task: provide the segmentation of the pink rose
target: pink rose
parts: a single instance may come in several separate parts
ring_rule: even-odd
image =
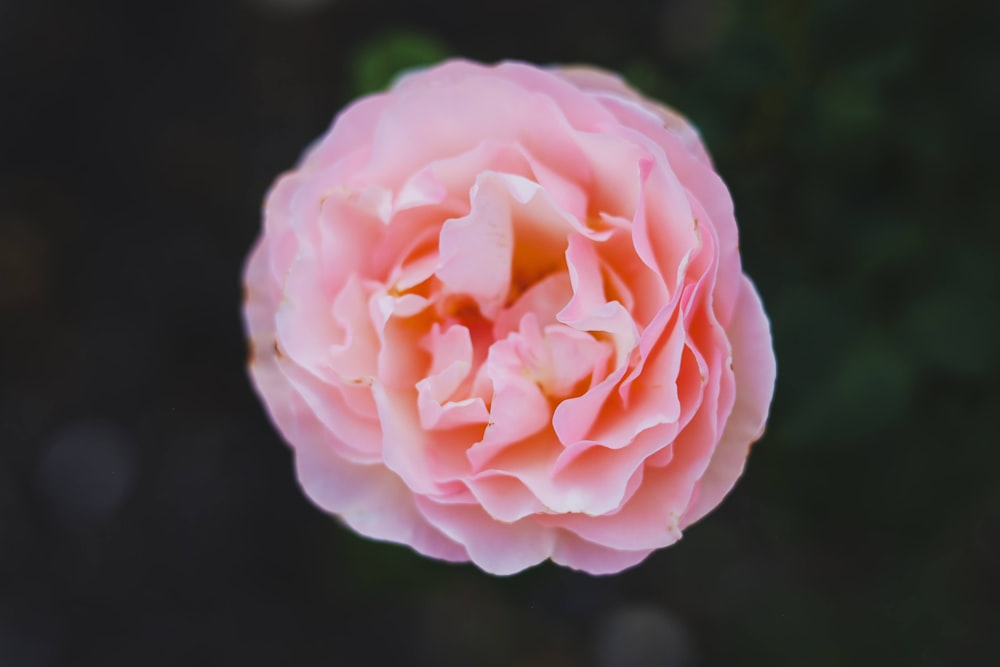
[[[300,483],[314,502],[368,537],[407,544],[422,554],[452,561],[471,561],[492,574],[512,574],[546,559],[595,574],[621,571],[680,538],[682,530],[716,507],[740,476],[750,445],[763,431],[776,373],[768,321],[752,284],[742,273],[731,199],[693,128],[675,112],[640,96],[614,76],[594,69],[543,69],[515,62],[491,66],[453,61],[402,77],[389,92],[360,99],[343,112],[295,170],[279,178],[265,201],[264,229],[246,265],[246,323],[252,347],[251,373],[256,389],[295,454]]]

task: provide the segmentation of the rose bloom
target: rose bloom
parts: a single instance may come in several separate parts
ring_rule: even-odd
[[[675,112],[634,92],[614,75],[588,68],[543,69],[515,62],[492,66],[454,61],[403,76],[387,93],[368,96],[347,107],[294,170],[278,178],[265,202],[264,227],[247,263],[245,319],[251,345],[251,379],[277,427],[294,450],[299,481],[311,500],[365,536],[409,545],[422,554],[451,561],[471,561],[487,572],[509,575],[547,559],[589,573],[616,573],[681,538],[681,531],[717,506],[739,477],[751,444],[761,435],[773,391],[775,364],[767,319],[752,283],[742,274],[732,202],[694,128]]]

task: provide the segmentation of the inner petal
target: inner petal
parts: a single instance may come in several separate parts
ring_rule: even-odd
[[[573,296],[573,290],[568,272],[557,272],[543,278],[524,292],[507,308],[500,312],[495,320],[493,333],[496,340],[502,339],[519,328],[522,318],[528,313],[533,313],[542,327],[557,322],[556,316],[566,305]]]
[[[416,385],[418,392],[418,406],[421,425],[424,429],[451,428],[464,424],[488,422],[489,414],[484,401],[478,397],[467,398],[454,395],[470,375],[473,363],[473,345],[469,329],[459,324],[452,325],[443,331],[436,322],[422,342],[422,346],[430,352],[432,359],[430,374]]]
[[[551,420],[551,410],[547,399],[526,369],[517,349],[517,344],[513,336],[491,345],[485,370],[493,385],[493,399],[491,404],[490,419],[482,440],[471,447],[467,455],[474,469],[480,469],[497,453],[511,444],[522,440],[544,428]]]
[[[449,292],[470,295],[485,316],[493,320],[498,313],[547,276],[566,270],[565,255],[569,234],[582,224],[556,205],[536,183],[520,176],[495,172],[484,172],[478,176],[470,194],[471,210],[467,216],[447,220],[442,228],[439,241],[440,259],[436,274]]]
[[[515,337],[516,348],[526,368],[547,397],[558,400],[577,393],[581,382],[601,374],[612,351],[610,346],[588,334],[561,324],[553,324],[541,329],[534,314],[528,313],[523,317],[520,336]]]
[[[435,274],[449,291],[456,294],[466,294],[476,302],[484,314],[490,315],[496,312],[506,299],[511,283],[513,248],[513,233],[510,197],[493,179],[485,180],[480,177],[471,192],[472,209],[467,216],[447,220],[442,227],[439,239],[440,260]]]
[[[475,469],[483,469],[496,454],[552,425],[553,405],[568,396],[582,393],[606,374],[609,360],[613,353],[611,346],[585,333],[560,324],[548,325],[542,330],[534,313],[526,313],[523,318],[519,330],[491,347],[487,365],[487,372],[494,389],[489,424],[482,440],[470,449],[469,458]]]

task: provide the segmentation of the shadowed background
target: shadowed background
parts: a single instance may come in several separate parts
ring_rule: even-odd
[[[996,4],[950,5],[934,2],[667,0],[644,2],[368,2],[361,0],[181,0],[163,3],[2,0],[0,4],[0,621],[0,665],[7,667],[177,665],[524,665],[528,666],[901,665],[987,664],[998,614],[1000,528],[998,339],[1000,212],[995,165],[1000,94]],[[354,96],[384,87],[398,69],[447,57],[591,63],[622,72],[635,86],[677,108],[698,125],[735,200],[745,268],[756,281],[772,319],[780,374],[770,424],[734,494],[680,542],[620,576],[596,578],[545,565],[508,579],[424,559],[405,547],[364,541],[313,507],[296,486],[291,457],[248,386],[240,315],[240,265],[259,228],[260,201],[270,183]]]

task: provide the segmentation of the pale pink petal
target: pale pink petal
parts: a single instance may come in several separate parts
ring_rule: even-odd
[[[307,234],[314,227],[313,222],[316,218],[316,212],[330,198],[338,200],[354,208],[357,212],[370,217],[384,227],[392,213],[392,191],[380,183],[361,183],[352,177],[367,157],[366,151],[349,156],[316,172],[306,173],[299,188],[295,191],[290,203],[291,224],[301,234]]]
[[[587,229],[566,212],[558,208],[536,183],[515,175],[486,172],[479,175],[471,193],[472,211],[468,216],[446,221],[442,229],[440,241],[440,264],[437,271],[438,278],[453,292],[468,295],[475,300],[484,316],[493,318],[504,306],[511,288],[518,295],[549,275],[565,270],[565,254],[568,236],[572,231],[602,236]]]
[[[486,469],[474,475],[465,482],[476,500],[493,519],[507,523],[511,523],[538,513],[551,511],[527,485],[516,475],[509,472]]]
[[[544,345],[548,351],[546,365],[538,369],[539,381],[544,392],[551,397],[563,398],[569,396],[574,389],[582,380],[592,377],[606,366],[607,361],[613,349],[586,333],[561,325],[549,325],[544,330]]]
[[[644,458],[664,445],[663,438],[653,434],[622,454],[584,456],[567,474],[560,474],[557,467],[561,446],[551,429],[544,429],[519,442],[503,448],[490,460],[487,468],[477,472],[467,480],[468,487],[489,512],[501,520],[515,520],[521,517],[518,512],[539,507],[523,494],[526,488],[544,509],[537,519],[541,521],[564,513],[597,515],[615,510],[637,490],[636,479],[642,475],[641,463]],[[509,477],[513,483],[502,485],[501,477]],[[595,447],[595,455],[599,450],[606,454],[611,451]],[[498,497],[501,489],[508,497]]]
[[[700,201],[692,196],[690,200],[696,220],[703,221],[708,224],[699,223],[698,229],[708,229],[711,234],[716,270],[712,300],[712,306],[718,320],[725,325],[729,323],[736,305],[742,285],[742,272],[738,249],[738,240],[734,221],[729,225],[723,226],[715,223],[726,214],[732,221],[732,210],[725,214],[718,214],[713,217],[705,210]],[[727,233],[727,227],[732,227]]]
[[[544,326],[556,322],[558,313],[566,306],[573,294],[570,278],[566,272],[556,272],[548,275],[537,282],[519,296],[515,302],[498,313],[494,321],[493,335],[496,340],[502,340],[510,333],[518,329],[524,316],[529,313],[535,316],[540,325]]]
[[[466,201],[458,202],[449,198],[438,205],[429,205],[407,208],[396,212],[385,229],[383,237],[378,245],[370,254],[368,275],[379,280],[391,280],[394,274],[406,264],[423,256],[437,252],[442,220],[466,215],[469,209]]]
[[[270,269],[269,247],[266,237],[261,237],[254,245],[248,257],[244,270],[245,279],[243,320],[249,337],[250,353],[249,365],[252,373],[263,355],[263,359],[271,359],[277,353],[274,349],[275,331],[275,314],[274,309],[281,296],[277,285],[271,280]],[[275,381],[280,382],[277,370],[270,362],[265,369],[269,379],[266,385],[269,389]]]
[[[421,254],[415,249],[412,253],[408,254],[403,263],[394,270],[389,280],[391,291],[404,292],[424,283],[433,276],[439,260],[436,250],[429,250]]]
[[[776,368],[769,323],[756,291],[749,279],[744,277],[739,300],[727,333],[732,344],[733,364],[736,381],[736,397],[734,405],[710,464],[699,482],[698,495],[694,504],[684,513],[683,524],[689,525],[711,511],[731,489],[742,472],[750,446],[762,435],[774,387]]]
[[[286,358],[276,358],[274,362],[282,375],[282,381],[295,391],[301,401],[310,408],[316,421],[324,426],[330,435],[329,448],[346,460],[357,463],[370,464],[379,461],[382,455],[382,432],[377,415],[370,415],[370,409],[366,407],[363,413],[357,406],[363,400],[356,394],[363,393],[370,395],[367,400],[371,402],[369,386],[338,386],[324,383]]]
[[[540,491],[542,500],[550,507],[559,511],[598,516],[616,512],[638,487],[636,481],[643,476],[643,465],[647,458],[669,445],[675,431],[666,424],[643,429],[628,447],[613,449],[592,441],[576,455],[568,459],[561,456],[549,472],[551,492]]]
[[[400,477],[411,491],[418,494],[432,494],[442,492],[429,465],[429,451],[432,446],[426,431],[421,428],[415,397],[406,392],[391,390],[376,382],[372,389],[383,433],[382,454],[386,466]]]
[[[306,411],[292,406],[293,413],[288,417],[289,429],[285,432],[290,441],[296,443],[296,466],[300,483],[312,501],[325,510],[337,514],[358,533],[372,538],[405,544],[426,555],[452,561],[463,561],[469,558],[463,547],[429,524],[416,509],[412,493],[392,472],[380,464],[365,466],[347,463],[324,446],[322,433],[311,423]]]
[[[468,328],[458,324],[452,325],[444,329],[437,323],[434,323],[429,333],[421,340],[420,345],[430,353],[432,360],[430,370],[427,379],[435,400],[442,401],[447,400],[454,393],[470,371],[473,359],[473,349],[471,336]]]
[[[421,342],[421,346],[429,351],[432,358],[430,374],[416,384],[418,392],[418,406],[421,424],[424,429],[451,428],[465,424],[479,422],[485,424],[489,418],[489,411],[480,397],[451,400],[456,391],[466,380],[471,370],[473,361],[473,348],[469,329],[460,325],[454,325],[443,331],[436,322],[430,332]]]
[[[417,386],[419,392],[417,400],[421,427],[428,430],[450,429],[469,424],[486,424],[490,418],[490,412],[482,398],[474,397],[456,401],[439,401],[433,398],[425,382],[421,381]]]
[[[642,192],[634,220],[633,239],[637,252],[644,263],[664,278],[670,295],[676,292],[683,283],[683,274],[688,258],[701,243],[695,231],[695,219],[683,188],[664,162],[643,162]]]
[[[512,175],[488,173],[481,176],[505,187],[515,204],[512,208],[513,234],[515,243],[512,259],[512,296],[518,295],[549,275],[566,271],[565,256],[568,235],[575,230],[598,239],[602,234],[590,230],[568,212],[560,208],[538,184],[530,180]]]
[[[624,376],[627,369],[626,364],[620,364],[609,375],[580,396],[561,401],[555,410],[552,419],[552,424],[560,442],[568,446],[583,440],[598,417],[604,404],[612,392]]]
[[[496,311],[503,303],[510,288],[513,251],[513,226],[511,218],[511,200],[507,191],[497,180],[480,176],[471,194],[472,210],[468,216],[447,220],[441,229],[439,250],[441,259],[435,275],[454,293],[468,295],[477,301],[481,311],[488,316]]]
[[[612,73],[588,67],[576,66],[556,69],[555,73],[585,91],[592,93],[594,98],[615,115],[616,119],[628,126],[641,130],[648,136],[657,136],[664,131],[673,135],[698,159],[710,168],[711,162],[696,129],[688,120],[673,110],[642,97],[618,76]]]
[[[404,180],[434,160],[462,154],[472,149],[485,139],[512,145],[539,133],[558,137],[566,131],[566,118],[562,109],[547,96],[533,92],[484,68],[478,71],[468,70],[455,77],[443,70],[428,69],[419,85],[409,85],[401,80],[392,101],[381,114],[371,144],[372,148],[369,162],[356,174],[359,180],[375,180],[395,188],[401,186]],[[592,111],[608,119],[614,118],[600,104],[592,103]],[[427,86],[428,78],[436,78],[437,84]]]
[[[482,77],[472,77],[429,88],[401,89],[381,115],[372,142],[372,151],[369,162],[357,177],[387,184],[394,189],[402,185],[405,179],[432,161],[466,153],[487,136],[497,141],[510,142],[517,138],[522,119],[522,103],[527,94],[516,85]]]
[[[383,327],[390,317],[409,318],[421,313],[432,305],[431,300],[416,294],[408,293],[397,296],[389,294],[374,294],[371,299],[371,303],[377,313],[375,320],[378,326]]]
[[[335,380],[339,375],[329,369],[331,347],[350,344],[348,329],[353,322],[340,320],[329,305],[335,298],[344,301],[346,295],[352,292],[351,288],[343,287],[339,293],[328,294],[316,278],[319,271],[319,261],[314,252],[303,252],[296,259],[286,274],[280,299],[273,314],[275,334],[269,345],[276,346],[302,366],[320,376]]]
[[[646,467],[643,482],[620,510],[605,516],[584,517],[579,515],[568,515],[539,518],[547,525],[558,525],[574,531],[583,538],[617,548],[628,549],[657,548],[671,543],[680,537],[679,522],[694,494],[697,482],[715,446],[719,393],[717,380],[714,391],[706,391],[703,400],[694,416],[672,442],[669,464],[662,467]],[[653,431],[647,431],[642,436],[652,435]]]
[[[680,296],[679,292],[673,301],[662,308],[642,331],[639,337],[638,346],[638,359],[620,386],[618,393],[624,401],[628,403],[633,383],[640,378],[645,370],[647,362],[651,359],[657,349],[662,346],[666,330],[673,336],[679,328],[683,332],[684,319],[680,313]]]
[[[695,129],[683,117],[664,107],[642,100],[633,94],[632,98],[615,95],[600,96],[600,100],[621,120],[636,132],[628,134],[639,144],[654,142],[662,148],[671,168],[685,188],[697,218],[704,224],[713,226],[720,240],[718,253],[720,268],[718,302],[717,306],[721,321],[728,322],[739,288],[740,264],[738,250],[738,234],[733,211],[732,201],[727,188],[713,168]]]
[[[609,335],[615,350],[615,363],[616,367],[624,366],[628,361],[632,353],[636,348],[639,336],[635,323],[628,312],[619,302],[608,302],[591,310],[583,316],[578,318],[567,318],[564,312],[560,312],[557,317],[563,323],[581,331],[597,332]]]
[[[640,196],[640,186],[645,177],[643,165],[652,158],[642,146],[609,133],[589,133],[577,132],[572,139],[583,153],[593,175],[587,185],[589,210],[632,220],[636,212]]]
[[[302,173],[292,172],[279,177],[266,195],[263,208],[264,233],[261,238],[268,241],[267,262],[270,273],[268,277],[274,284],[281,285],[284,281],[288,271],[299,252],[299,240],[292,223],[292,201],[306,179]]]
[[[599,104],[579,94],[579,89],[558,76],[558,70],[539,68],[526,63],[507,61],[496,66],[495,71],[498,75],[515,82],[524,88],[539,94],[555,103],[561,113],[574,128],[590,132],[604,129],[613,120],[613,116]]]
[[[424,497],[418,497],[416,501],[418,509],[428,521],[452,541],[463,546],[474,563],[487,572],[498,575],[510,575],[535,565],[550,557],[555,543],[554,531],[541,526],[530,518],[511,523],[501,523],[494,520],[480,507],[472,505],[441,504]]]
[[[528,177],[533,173],[530,162],[517,146],[486,139],[469,150],[459,154],[435,159],[408,178],[396,194],[395,211],[450,201],[452,206],[465,201],[477,175],[488,170]]]
[[[571,300],[559,314],[560,319],[571,322],[582,319],[606,303],[603,278],[598,255],[594,245],[576,234],[569,237],[566,253],[566,262],[573,292]]]
[[[647,558],[653,549],[630,551],[605,547],[585,540],[568,531],[560,531],[550,559],[558,564],[594,575],[603,575],[616,574],[638,564]]]
[[[405,390],[413,388],[418,381],[426,376],[431,356],[421,347],[420,342],[426,331],[426,325],[422,318],[408,317],[413,310],[405,299],[390,299],[386,301],[376,293],[370,298],[368,306],[369,314],[374,326],[374,336],[378,342],[377,365],[377,376],[382,384],[389,388]]]
[[[672,300],[675,295],[668,292],[664,277],[652,269],[639,259],[632,239],[631,220],[626,228],[616,227],[611,237],[597,249],[602,266],[609,277],[605,284],[605,291],[609,299],[622,302],[635,321],[638,327],[645,328]]]
[[[368,312],[366,290],[359,279],[352,275],[332,298],[328,298],[314,277],[315,261],[303,253],[289,273],[276,315],[276,343],[282,352],[303,368],[329,383],[368,384],[377,373],[378,342]]]
[[[616,513],[597,516],[581,514],[564,514],[540,516],[538,520],[545,525],[563,528],[588,541],[616,549],[636,551],[660,548],[676,542],[681,536],[679,520],[691,497],[695,481],[688,478],[685,471],[674,465],[660,468],[648,468],[644,471],[643,482],[628,501]]]
[[[670,328],[666,339],[655,347],[647,371],[633,383],[629,402],[620,402],[618,397],[612,398],[588,429],[585,439],[569,444],[561,456],[559,467],[565,466],[586,450],[595,445],[610,449],[618,449],[635,446],[635,439],[646,430],[661,425],[677,425],[682,411],[677,380],[679,376],[686,335],[680,320],[676,319]],[[667,443],[677,432],[677,427],[666,429],[666,434],[660,436]]]
[[[428,556],[454,561],[468,560],[465,549],[428,524],[416,510],[412,497],[399,480],[376,459],[372,466],[349,462],[339,454],[345,444],[316,419],[316,412],[293,388],[287,377],[278,367],[278,356],[273,346],[255,345],[256,353],[249,367],[255,387],[267,404],[272,418],[286,440],[294,447],[300,482],[310,498],[325,510],[338,514],[359,533],[374,538],[403,543]],[[247,266],[248,300],[246,311],[247,324],[254,341],[273,339],[273,319],[274,293],[266,287],[268,280],[267,246],[263,242],[254,249]]]
[[[472,77],[479,76],[489,71],[490,66],[462,58],[453,58],[437,65],[425,68],[417,68],[403,72],[396,77],[391,86],[391,92],[404,92],[416,90],[433,88],[451,84]]]
[[[487,372],[494,389],[489,421],[482,440],[469,448],[468,457],[475,470],[480,470],[501,450],[538,432],[550,423],[551,415],[548,401],[532,378],[526,375],[514,341],[510,338],[492,345],[487,361]]]
[[[307,150],[302,162],[302,167],[306,170],[315,169],[335,162],[343,156],[369,146],[374,136],[375,130],[382,114],[392,101],[391,96],[383,93],[363,98],[345,108],[334,120],[329,131],[325,134]]]
[[[381,456],[381,432],[377,422],[358,395],[367,391],[367,387],[345,386],[336,387],[325,384],[290,360],[274,343],[275,335],[274,302],[281,296],[268,287],[267,245],[261,242],[253,252],[247,267],[247,293],[246,322],[251,335],[252,351],[250,370],[256,390],[271,408],[271,416],[284,433],[291,427],[286,413],[282,413],[271,403],[273,399],[279,406],[289,404],[294,399],[297,412],[308,405],[313,409],[309,416],[317,424],[322,423],[326,429],[325,441],[330,449],[346,459],[358,463],[370,463],[379,461]],[[297,443],[285,433],[289,443]]]
[[[586,191],[580,184],[588,182],[591,178],[587,164],[585,160],[576,160],[575,169],[583,172],[580,176],[575,178],[564,170],[548,166],[532,153],[527,152],[525,156],[530,166],[533,178],[561,209],[566,211],[577,220],[586,221],[589,197]],[[566,150],[558,152],[562,158],[566,159]]]
[[[423,284],[434,275],[439,260],[436,254],[431,254],[415,261],[402,268],[398,280],[394,286],[397,291],[403,291],[412,289]],[[412,294],[407,294],[402,297],[410,296],[419,296]],[[425,302],[430,303],[428,299],[424,298]]]

